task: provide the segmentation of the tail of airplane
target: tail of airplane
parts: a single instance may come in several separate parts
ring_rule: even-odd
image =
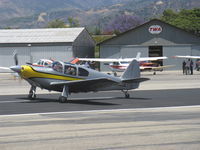
[[[122,80],[127,79],[131,79],[140,78],[140,68],[138,60],[140,59],[141,54],[142,53],[138,52],[135,60],[134,58],[132,61],[124,72],[122,76],[121,75]]]
[[[141,52],[138,52],[136,56],[136,59],[138,62],[141,56]]]
[[[140,82],[146,81],[150,79],[148,78],[142,78],[140,77],[140,73],[139,62],[138,62],[135,60],[133,60],[129,65],[122,75],[121,78],[122,82],[127,83],[137,83],[137,85],[133,85],[137,87],[138,87]]]
[[[139,78],[140,76],[140,72],[139,63],[135,60],[133,60],[129,65],[122,75],[121,78],[122,80],[126,79],[130,79]]]

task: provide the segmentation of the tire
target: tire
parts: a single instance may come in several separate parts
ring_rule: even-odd
[[[37,99],[36,98],[36,94],[31,93],[28,95],[28,99],[33,100]]]
[[[62,96],[59,97],[59,102],[62,103],[66,103],[67,102],[67,98]]]
[[[130,98],[130,94],[128,93],[126,93],[125,96],[125,98],[129,99]]]

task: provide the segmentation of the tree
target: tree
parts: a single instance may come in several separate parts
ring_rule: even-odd
[[[72,17],[68,17],[69,27],[79,27],[80,25],[79,20]]]
[[[177,15],[174,11],[170,9],[166,9],[163,13],[162,17],[160,18],[164,21],[167,21],[168,22],[176,18],[177,16]]]
[[[65,21],[63,21],[59,19],[56,19],[48,23],[47,28],[66,28],[66,26],[64,22]]]
[[[105,33],[113,33],[118,34],[126,31],[132,29],[130,28],[135,28],[137,26],[142,24],[143,22],[144,24],[144,20],[136,16],[128,15],[122,15],[118,16],[113,20],[109,23],[107,25],[104,30]]]
[[[164,11],[160,19],[165,22],[173,25],[183,29],[189,32],[191,32],[195,34],[200,35],[200,8],[193,8],[195,9],[188,10],[182,9],[180,12],[176,13],[172,11],[174,10],[169,10],[169,9]]]
[[[100,35],[101,33],[101,31],[99,27],[95,27],[94,32],[93,34],[96,35]]]

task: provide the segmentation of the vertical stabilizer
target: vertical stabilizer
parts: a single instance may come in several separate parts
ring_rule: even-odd
[[[141,52],[138,52],[136,58],[136,59],[138,62],[141,56]]]
[[[141,77],[140,76],[140,72],[139,63],[134,59],[129,65],[122,75],[122,77],[121,75],[122,80],[133,79]]]

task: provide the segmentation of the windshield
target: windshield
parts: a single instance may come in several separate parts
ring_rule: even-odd
[[[121,62],[121,64],[129,64],[129,62]]]

